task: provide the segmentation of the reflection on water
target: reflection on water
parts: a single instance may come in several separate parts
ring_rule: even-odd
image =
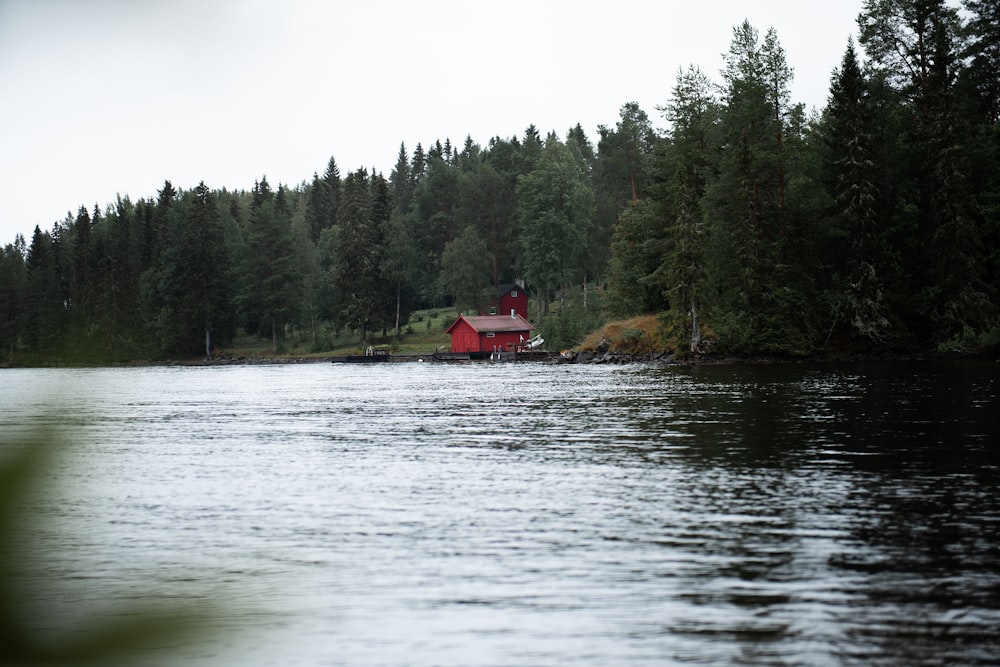
[[[197,664],[476,665],[627,665],[679,663],[769,665],[994,665],[1000,648],[1000,506],[997,444],[1000,434],[1000,369],[997,364],[782,365],[654,369],[530,365],[420,364],[357,368],[325,364],[312,366],[14,371],[0,372],[0,429],[14,433],[58,391],[78,444],[54,475],[59,487],[41,510],[54,520],[42,535],[59,608],[129,599],[149,591],[180,597],[224,597],[229,603],[226,622],[245,631],[227,647],[186,647],[184,661]]]

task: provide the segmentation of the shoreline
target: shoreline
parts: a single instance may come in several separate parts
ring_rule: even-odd
[[[551,358],[538,360],[518,360],[513,363],[540,363],[560,365],[647,365],[653,367],[671,367],[725,365],[826,364],[851,364],[913,362],[968,361],[1000,363],[1000,355],[995,351],[961,352],[943,352],[929,351],[909,353],[889,352],[824,354],[793,358],[763,355],[736,356],[732,355],[703,355],[696,357],[676,357],[674,353],[635,353],[583,351],[574,351],[568,355],[553,352]],[[213,359],[197,358],[185,359],[112,361],[100,362],[48,361],[38,364],[20,364],[0,363],[0,369],[93,368],[246,366],[291,365],[330,363],[343,355],[332,355],[321,357],[271,356],[261,357],[232,357],[224,355]],[[433,353],[396,355],[386,363],[493,363],[508,363],[512,362],[466,361],[434,361]]]

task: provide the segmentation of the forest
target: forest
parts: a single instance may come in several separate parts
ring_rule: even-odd
[[[775,31],[737,24],[716,81],[695,65],[680,70],[654,121],[636,103],[625,103],[614,125],[600,126],[593,141],[578,124],[561,135],[528,127],[521,136],[451,144],[450,139],[401,149],[389,177],[364,169],[342,172],[332,156],[324,172],[293,186],[269,183],[264,175],[247,190],[177,189],[167,180],[154,196],[89,207],[3,246],[0,262],[0,362],[39,363],[55,360],[117,361],[211,354],[241,331],[265,337],[277,352],[289,336],[300,336],[318,353],[329,345],[330,332],[354,332],[360,345],[376,336],[397,337],[413,309],[442,306],[473,308],[483,287],[520,280],[534,296],[533,318],[554,349],[571,346],[606,320],[653,313],[684,355],[724,354],[805,357],[834,347],[856,351],[974,351],[1000,348],[1000,4],[987,0],[866,0],[859,16],[858,44],[846,39],[842,61],[833,64],[826,108],[810,111],[790,98],[793,72]]]

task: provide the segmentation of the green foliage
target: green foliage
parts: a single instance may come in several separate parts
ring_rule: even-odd
[[[653,278],[664,262],[662,242],[664,221],[653,200],[645,199],[623,211],[615,228],[611,244],[611,254],[608,270],[611,311],[613,315],[622,317],[659,311],[667,307],[662,292]]]
[[[460,236],[446,246],[441,259],[442,281],[451,295],[455,297],[455,305],[461,311],[473,308],[478,302],[483,286],[490,284],[490,258],[486,244],[473,227],[469,225]]]
[[[983,329],[978,331],[966,325],[961,333],[939,344],[937,349],[941,352],[952,353],[967,353],[971,352],[978,353],[994,353],[1000,350],[1000,318],[995,318],[987,323]]]
[[[600,135],[591,173],[595,200],[595,224],[588,243],[588,251],[592,258],[591,271],[599,275],[601,267],[610,259],[612,236],[618,222],[621,211],[627,207],[635,207],[640,199],[650,195],[654,150],[656,139],[650,120],[636,102],[629,102],[620,109],[619,120],[613,129],[603,125],[597,127]]]
[[[376,214],[380,213],[372,196],[372,186],[366,170],[360,169],[349,175],[344,181],[342,197],[338,211],[337,238],[337,255],[332,267],[334,286],[341,295],[339,321],[360,331],[360,345],[366,345],[368,326],[373,323],[380,295],[379,269],[381,254],[381,245],[378,233]]]
[[[120,199],[104,210],[84,208],[0,255],[0,345],[10,364],[72,359],[94,361],[202,354],[242,329],[271,337],[272,351],[296,329],[319,351],[325,325],[366,338],[369,331],[399,331],[411,310],[472,305],[479,288],[523,280],[541,317],[558,308],[558,319],[545,324],[552,340],[571,341],[590,316],[570,317],[572,296],[579,285],[606,285],[608,315],[659,312],[686,352],[699,354],[710,337],[715,348],[742,353],[807,354],[830,341],[876,347],[904,343],[957,349],[990,328],[1000,309],[1000,111],[996,44],[1000,23],[995,3],[965,0],[962,12],[943,0],[866,0],[859,18],[861,56],[850,44],[831,82],[829,105],[811,117],[791,98],[792,68],[773,28],[762,35],[748,21],[734,27],[718,85],[693,66],[681,70],[663,112],[668,128],[659,133],[636,102],[623,104],[614,127],[601,125],[596,148],[577,124],[561,139],[530,125],[520,137],[494,137],[483,147],[467,137],[460,147],[446,138],[400,152],[389,179],[361,168],[342,177],[335,159],[297,188],[256,183],[252,191],[178,190],[168,181],[154,199]]]
[[[270,196],[266,178],[256,187],[242,258],[243,291],[239,299],[245,327],[251,331],[257,331],[271,338],[274,351],[279,351],[279,332],[283,332],[285,325],[299,309],[303,283],[307,273],[302,270],[303,257],[298,254],[291,225],[292,213],[286,190],[280,186],[277,195]]]
[[[573,289],[563,300],[558,310],[545,317],[538,326],[538,331],[545,340],[545,350],[562,350],[579,346],[589,333],[603,324],[602,306],[600,298],[594,294],[585,295],[580,289]]]
[[[872,340],[883,340],[889,329],[889,310],[884,287],[891,262],[886,249],[886,228],[879,225],[880,191],[876,184],[880,177],[874,159],[878,134],[872,87],[863,75],[852,43],[850,42],[840,69],[835,73],[823,130],[826,182],[833,201],[831,221],[838,233],[829,237],[837,251],[829,257],[835,274],[844,279],[828,288],[841,295],[833,301],[847,309],[846,317],[857,333]]]
[[[0,254],[0,346],[0,358],[12,359],[20,337],[19,324],[24,307],[26,272],[24,261],[24,240],[19,236],[15,243],[4,246]]]
[[[593,221],[593,193],[586,184],[578,164],[567,147],[555,137],[549,137],[532,170],[519,179],[517,187],[518,217],[521,228],[521,239],[525,277],[545,296],[559,288],[564,288],[583,277],[582,258]]]
[[[171,348],[194,353],[203,350],[206,358],[213,355],[212,334],[218,334],[224,341],[232,333],[231,286],[229,271],[229,260],[224,242],[224,234],[211,191],[202,183],[183,199],[184,214],[175,219],[170,242],[164,254],[164,283],[162,289],[166,301],[165,322],[161,322],[161,331],[168,341],[172,335]]]

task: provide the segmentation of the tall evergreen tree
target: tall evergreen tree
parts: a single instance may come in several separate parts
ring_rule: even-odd
[[[417,272],[419,264],[419,251],[410,233],[407,216],[393,210],[387,225],[384,238],[384,250],[381,257],[380,272],[387,285],[391,287],[394,293],[395,310],[394,325],[394,336],[399,339],[401,320],[404,314],[404,305],[415,291],[414,285],[417,281]]]
[[[377,232],[372,223],[371,188],[367,171],[359,168],[344,179],[342,197],[338,213],[336,262],[333,267],[335,285],[340,297],[341,311],[340,316],[343,322],[359,331],[361,346],[368,345],[368,328],[378,305],[377,300],[380,294],[379,273],[379,245],[377,241]]]
[[[659,252],[660,247],[656,235],[661,227],[660,204],[649,199],[641,199],[636,204],[625,209],[620,215],[612,237],[608,270],[609,311],[621,317],[660,311],[665,305],[662,295],[650,279],[660,266],[662,258]]]
[[[401,143],[396,165],[390,174],[390,181],[393,207],[398,215],[405,215],[409,210],[413,194],[414,183],[410,161],[404,143]]]
[[[886,258],[885,234],[880,223],[878,200],[880,196],[873,147],[875,136],[873,98],[860,66],[852,40],[845,53],[841,66],[834,76],[824,123],[824,134],[826,159],[824,172],[835,204],[836,227],[842,242],[836,243],[835,271],[845,282],[832,286],[843,298],[847,318],[856,333],[880,341],[888,332],[889,322],[883,275]],[[838,295],[831,300],[839,306],[841,299]]]
[[[987,252],[985,272],[990,296],[995,307],[999,302],[1000,288],[1000,169],[995,168],[1000,162],[1000,4],[989,0],[964,0],[963,5],[970,15],[967,30],[970,39],[966,54],[968,65],[964,78],[964,86],[971,91],[973,109],[972,120],[968,124],[970,132],[970,163],[969,171],[972,191],[976,193],[982,219],[983,245]]]
[[[172,345],[176,351],[197,351],[202,340],[205,358],[213,358],[213,335],[224,340],[232,331],[229,262],[213,194],[202,181],[187,197],[185,214],[177,220],[178,225],[169,254],[166,289],[172,323],[174,327]]]
[[[413,235],[421,252],[421,274],[424,278],[421,290],[424,300],[435,304],[443,295],[438,277],[440,273],[440,260],[446,244],[453,239],[455,224],[455,212],[459,189],[459,172],[439,157],[430,157],[423,175],[417,185],[414,195]]]
[[[375,277],[374,283],[376,292],[374,299],[374,307],[371,313],[371,325],[381,327],[384,338],[394,320],[393,298],[395,293],[391,282],[385,279],[382,270],[384,265],[385,241],[389,233],[392,213],[392,203],[389,183],[380,172],[372,175],[370,183],[370,226],[374,234],[374,247],[372,251],[374,258],[373,273]]]
[[[423,177],[427,162],[427,157],[421,144],[418,142],[413,154],[411,166],[411,173],[414,183],[418,182]]]
[[[3,355],[12,360],[18,346],[23,323],[24,302],[26,285],[25,244],[23,237],[18,235],[13,244],[6,244],[0,252],[0,346]]]
[[[599,274],[607,261],[613,229],[622,210],[627,207],[635,207],[640,198],[648,195],[655,135],[647,115],[634,101],[621,107],[619,121],[613,129],[603,125],[598,128],[600,134],[593,173],[593,188],[595,196],[596,216],[592,237],[588,239],[589,253],[592,260],[591,270]]]
[[[712,175],[712,149],[709,138],[716,129],[719,110],[709,79],[696,67],[690,66],[685,70],[679,70],[671,101],[661,109],[669,123],[668,140],[657,167],[661,191],[666,208],[663,214],[667,221],[662,241],[662,264],[650,279],[667,299],[669,321],[680,329],[681,336],[689,341],[690,353],[700,353],[701,339],[700,310],[706,287],[705,235],[702,207],[707,182]]]
[[[57,255],[53,237],[36,226],[28,250],[26,262],[25,291],[24,303],[25,325],[24,329],[27,342],[33,351],[44,353],[59,353],[58,346],[61,340],[62,328],[64,317],[64,301]]]
[[[725,346],[737,351],[756,350],[778,353],[802,354],[810,349],[808,322],[804,321],[808,297],[802,290],[789,233],[786,191],[790,177],[787,136],[796,133],[789,122],[799,115],[792,109],[786,90],[791,77],[773,29],[769,30],[762,46],[757,30],[746,21],[734,29],[730,50],[724,59],[724,103],[720,121],[719,158],[716,174],[706,188],[705,207],[710,237],[706,254],[713,294],[714,324]]]
[[[340,204],[342,189],[342,181],[339,168],[334,157],[332,155],[323,176],[330,202],[329,209],[329,219],[325,220],[325,224],[324,229],[334,226],[337,222],[337,217],[339,213]]]
[[[479,287],[485,287],[487,283],[496,286],[505,280],[512,280],[513,260],[514,253],[511,248],[516,241],[513,235],[517,229],[512,223],[514,199],[512,189],[504,178],[489,163],[479,162],[458,175],[458,194],[455,213],[455,226],[460,229],[474,227],[479,238],[485,242],[489,250],[491,267],[488,279]]]
[[[91,308],[94,295],[92,291],[96,278],[94,274],[95,268],[93,233],[93,228],[97,221],[92,220],[85,207],[80,206],[71,231],[70,241],[73,260],[73,270],[70,279],[71,307],[74,312],[74,318],[81,323],[85,323],[92,319],[93,313]]]
[[[266,331],[272,341],[272,350],[277,353],[279,338],[296,309],[302,283],[302,274],[299,270],[291,228],[291,213],[287,190],[281,185],[274,196],[263,194],[270,191],[265,178],[256,191],[259,196],[254,199],[246,244],[247,252],[244,264],[244,274],[248,279],[247,290],[242,300],[246,312],[257,321],[252,323],[259,332]]]
[[[333,206],[328,180],[320,179],[319,175],[314,173],[312,181],[309,187],[307,197],[308,205],[306,215],[309,237],[314,243],[318,241],[323,231],[331,226],[334,218],[332,211]]]
[[[912,321],[915,329],[922,325],[931,338],[942,339],[961,334],[966,327],[977,329],[985,326],[994,310],[990,302],[978,204],[968,176],[968,154],[963,145],[956,84],[963,66],[960,44],[961,22],[957,10],[942,0],[866,0],[859,20],[861,42],[875,64],[912,106],[911,159],[918,197],[918,231],[921,244],[909,252],[910,269],[916,277],[917,310],[920,318]]]
[[[482,290],[489,280],[491,270],[489,252],[486,243],[471,224],[458,237],[447,244],[441,259],[442,283],[455,300],[456,307],[462,312],[477,306]]]
[[[593,224],[594,212],[594,198],[572,154],[558,138],[549,138],[533,169],[519,180],[517,188],[517,213],[520,224],[523,261],[525,276],[535,287],[540,309],[547,312],[550,295],[559,288],[564,295],[567,287],[584,277],[586,240]]]

